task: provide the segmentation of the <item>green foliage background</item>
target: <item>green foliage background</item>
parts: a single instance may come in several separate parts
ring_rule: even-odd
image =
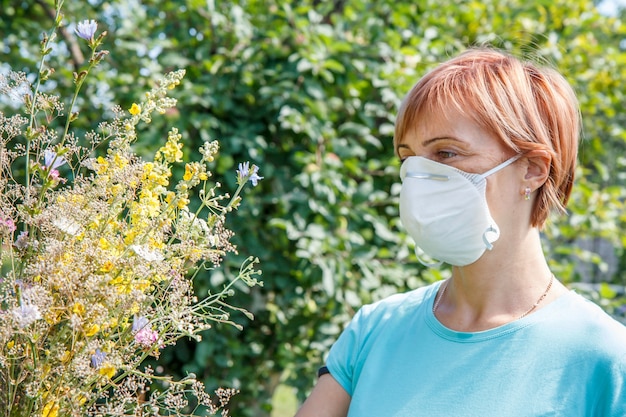
[[[314,383],[315,370],[342,327],[362,304],[442,278],[449,271],[425,270],[416,261],[397,217],[398,165],[391,146],[395,113],[404,94],[429,68],[469,46],[487,43],[552,64],[562,71],[578,91],[584,122],[584,139],[580,149],[581,167],[567,217],[557,218],[545,231],[547,252],[555,273],[566,283],[605,281],[588,294],[612,313],[621,318],[621,291],[626,283],[625,187],[626,101],[626,26],[620,18],[600,15],[591,0],[491,0],[459,2],[455,0],[316,0],[180,1],[94,0],[65,2],[66,28],[54,53],[57,71],[47,84],[65,90],[69,74],[82,66],[84,57],[70,24],[94,18],[108,34],[103,47],[112,52],[90,77],[79,107],[84,120],[100,120],[114,102],[128,109],[164,71],[185,67],[188,75],[178,92],[179,109],[146,127],[136,148],[149,156],[168,133],[161,123],[177,126],[183,134],[188,153],[209,137],[220,141],[222,152],[214,170],[219,174],[234,172],[239,161],[249,160],[258,165],[264,180],[248,193],[233,228],[241,257],[253,254],[262,260],[264,288],[240,289],[234,304],[249,308],[257,318],[233,317],[246,327],[243,332],[224,325],[206,334],[201,344],[183,343],[163,353],[161,365],[181,373],[192,372],[203,376],[208,385],[239,387],[234,416],[261,416],[270,411],[270,397],[279,382],[294,386],[302,399]],[[0,0],[0,61],[2,67],[34,74],[41,32],[50,27],[51,0]],[[233,259],[221,271],[202,277],[200,293],[220,284],[241,259]],[[609,245],[610,250],[596,253],[588,243]]]

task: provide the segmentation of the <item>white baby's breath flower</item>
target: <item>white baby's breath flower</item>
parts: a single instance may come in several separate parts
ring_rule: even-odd
[[[73,236],[77,235],[80,229],[80,225],[74,221],[70,219],[64,217],[60,217],[52,221],[53,225],[63,232]]]
[[[76,330],[80,329],[83,324],[83,319],[77,314],[74,314],[70,315],[69,323],[70,327],[74,330]]]
[[[136,254],[144,259],[149,262],[160,261],[164,259],[163,254],[159,251],[155,249],[151,249],[144,245],[131,245],[130,247]]]
[[[184,225],[184,227],[189,227],[192,231],[197,233],[202,232],[207,233],[211,231],[206,221],[198,217],[194,214],[189,212],[186,208],[180,211],[180,217],[181,225]]]

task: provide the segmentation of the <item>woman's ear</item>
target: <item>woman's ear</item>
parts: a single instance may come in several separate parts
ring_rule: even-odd
[[[528,162],[525,175],[526,186],[531,188],[533,190],[540,188],[547,180],[550,173],[551,162],[552,158],[549,152],[542,150],[535,150],[525,153],[524,156]]]

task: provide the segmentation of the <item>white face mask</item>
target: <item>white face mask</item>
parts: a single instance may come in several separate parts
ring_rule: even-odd
[[[400,175],[402,182],[399,211],[402,223],[416,243],[416,253],[420,259],[419,250],[434,259],[455,266],[469,265],[479,259],[486,250],[491,250],[494,242],[500,237],[500,230],[490,214],[485,195],[486,191],[486,177],[504,168],[522,156],[516,155],[492,169],[482,174],[473,174],[421,157],[408,157],[402,165]]]

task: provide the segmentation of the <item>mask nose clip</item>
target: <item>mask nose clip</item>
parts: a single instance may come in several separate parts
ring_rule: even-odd
[[[426,179],[441,181],[447,181],[451,178],[450,177],[446,175],[436,174],[427,173],[411,172],[407,172],[405,178]]]

